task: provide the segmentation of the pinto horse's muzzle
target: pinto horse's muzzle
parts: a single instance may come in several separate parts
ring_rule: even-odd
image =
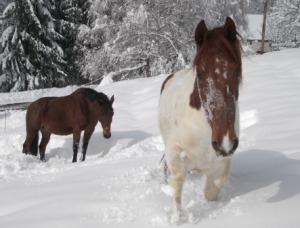
[[[213,149],[215,150],[218,157],[226,157],[230,156],[234,153],[238,146],[239,142],[239,141],[240,140],[236,139],[231,143],[230,147],[224,148],[224,146],[223,146],[217,141],[213,141],[212,144]]]

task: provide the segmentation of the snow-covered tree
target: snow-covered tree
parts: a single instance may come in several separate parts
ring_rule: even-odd
[[[52,5],[51,1],[43,0],[38,1],[30,0],[17,0],[9,5],[3,14],[0,22],[7,24],[7,28],[1,36],[2,50],[0,56],[0,62],[2,66],[1,85],[5,85],[7,90],[22,90],[33,89],[41,87],[45,87],[58,86],[64,83],[64,79],[66,75],[62,68],[65,63],[63,59],[63,50],[56,42],[64,38],[59,33],[55,31],[55,21],[52,17],[50,12]]]
[[[231,1],[231,5],[226,1],[222,1],[225,7],[215,6],[220,1],[208,0],[203,1],[191,0],[137,0],[133,1],[117,0],[95,0],[90,10],[92,21],[90,30],[87,26],[81,28],[79,39],[85,46],[85,60],[83,65],[84,73],[88,75],[95,80],[100,79],[107,74],[115,80],[120,80],[124,79],[144,76],[145,77],[162,73],[170,73],[192,62],[194,51],[194,30],[196,25],[201,19],[205,19],[208,25],[214,26],[223,24],[226,16],[232,16],[243,31],[246,24],[245,11],[247,4],[244,5],[245,0],[239,0]],[[226,7],[227,11],[223,12]]]
[[[8,6],[0,19],[0,24],[6,28],[1,38],[0,62],[1,64],[0,88],[7,91],[16,90],[23,90],[50,87],[61,87],[69,84],[80,83],[82,78],[77,62],[79,61],[81,48],[76,44],[76,39],[79,23],[87,22],[88,1],[80,0],[17,0]]]
[[[213,0],[205,2],[205,7],[204,18],[207,18],[207,23],[210,27],[214,27],[224,23],[225,19],[229,16],[234,20],[237,25],[239,32],[242,36],[243,35],[247,32],[248,28],[248,24],[246,14],[247,14],[248,2],[245,0],[230,0],[232,1],[224,0]]]
[[[247,13],[252,14],[263,14],[263,3],[265,3],[261,0],[249,0]]]
[[[68,63],[64,65],[64,69],[67,74],[66,80],[68,84],[80,84],[87,81],[82,76],[80,69],[80,63],[83,57],[83,51],[82,53],[83,46],[77,42],[77,37],[78,29],[81,24],[88,24],[88,12],[90,4],[89,1],[83,0],[55,0],[55,11],[53,11],[53,16],[56,20],[56,28],[59,33],[65,38],[58,42],[64,52],[64,60]]]
[[[278,41],[285,42],[285,45],[292,46],[299,46],[300,44],[300,0],[276,0],[270,10],[270,12],[267,18],[268,34],[273,40]]]

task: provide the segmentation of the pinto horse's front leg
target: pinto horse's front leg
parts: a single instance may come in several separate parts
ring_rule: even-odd
[[[182,216],[181,205],[181,196],[184,182],[187,174],[187,170],[185,166],[183,161],[180,156],[180,152],[183,151],[177,146],[172,146],[172,147],[166,150],[166,161],[168,169],[168,173],[169,177],[168,180],[171,187],[173,188],[174,192],[172,198],[172,217],[171,219],[173,223],[177,223],[180,222]]]
[[[228,178],[230,170],[230,166],[231,162],[230,158],[225,158],[227,159],[221,160],[210,170],[210,172],[206,174],[207,178],[204,193],[206,200],[210,201],[214,201],[217,200],[219,193],[223,187],[225,183]]]

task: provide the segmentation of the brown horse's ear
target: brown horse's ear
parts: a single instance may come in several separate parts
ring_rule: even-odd
[[[114,95],[113,95],[110,100],[111,106],[113,104],[114,100]]]
[[[231,42],[235,42],[237,38],[237,35],[236,26],[233,20],[229,17],[228,18],[227,16],[226,21],[224,25],[224,30],[225,34],[224,34],[227,39]]]
[[[203,44],[207,36],[208,32],[208,30],[204,20],[201,20],[198,24],[195,31],[195,40],[196,44],[200,46],[200,48]]]

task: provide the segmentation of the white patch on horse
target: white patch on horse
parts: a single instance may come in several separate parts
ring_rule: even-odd
[[[183,161],[186,156],[186,153],[184,151],[180,153],[180,159]]]
[[[226,80],[227,78],[227,71],[224,71],[223,74],[223,76]]]
[[[203,104],[206,111],[208,120],[212,121],[213,114],[211,109],[214,108],[218,109],[223,106],[224,102],[222,95],[219,90],[217,90],[214,84],[214,82],[212,78],[209,78],[207,79],[208,83],[208,91],[206,98],[206,102]]]
[[[220,71],[218,67],[215,71],[215,73],[219,75],[220,73]]]
[[[224,151],[228,153],[228,152],[232,150],[233,146],[233,145],[230,140],[229,138],[229,134],[227,133],[223,138],[222,143],[222,147]]]

